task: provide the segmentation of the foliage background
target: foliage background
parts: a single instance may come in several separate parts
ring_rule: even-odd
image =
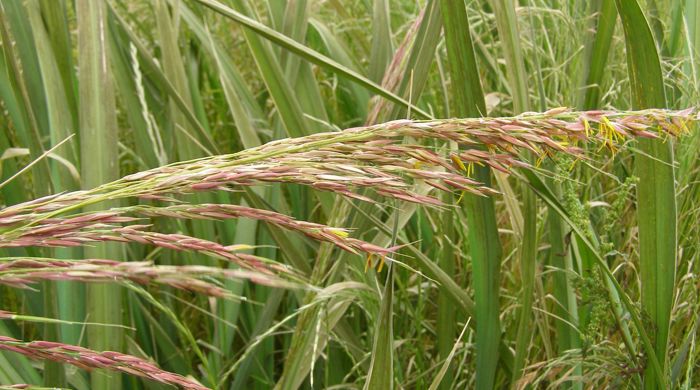
[[[700,2],[693,0],[605,1],[523,0],[519,1],[249,0],[1,0],[0,116],[3,181],[72,134],[69,141],[0,189],[3,204],[11,205],[56,192],[90,188],[128,174],[182,160],[240,151],[273,140],[406,118],[506,116],[564,106],[576,109],[683,108],[697,104],[700,51]],[[238,299],[221,300],[162,286],[148,288],[154,300],[117,284],[45,282],[34,291],[0,287],[3,310],[70,321],[124,324],[130,329],[3,320],[0,333],[25,340],[48,339],[151,358],[163,369],[192,377],[215,388],[427,388],[560,387],[581,388],[657,386],[636,328],[619,327],[614,314],[616,298],[567,223],[520,178],[482,171],[502,194],[491,202],[466,198],[455,208],[440,209],[387,200],[375,205],[353,202],[297,184],[269,184],[245,192],[195,194],[181,199],[195,203],[231,203],[271,209],[303,220],[353,228],[352,236],[383,245],[410,243],[396,255],[403,264],[389,272],[365,271],[365,259],[248,219],[219,222],[155,218],[158,231],[183,233],[221,243],[251,245],[250,253],[294,266],[324,293],[269,287],[235,279],[223,283]],[[646,146],[628,145],[614,155],[592,147],[588,163],[575,165],[563,154],[544,162],[542,175],[571,222],[586,233],[654,335],[663,329],[664,309],[670,315],[668,342],[656,347],[666,386],[696,388],[698,225],[698,132],[673,143],[674,169],[660,172],[637,171]],[[33,362],[10,352],[0,353],[0,382],[78,388],[159,388],[161,384],[97,370],[91,374],[68,365]],[[48,250],[32,248],[3,249],[3,256],[94,257],[154,261],[163,265],[223,264],[203,256],[133,244]],[[651,254],[639,240],[645,225],[653,230],[647,241],[671,248],[672,257]],[[128,205],[130,201],[97,204],[95,210]],[[660,308],[645,302],[645,291],[662,301]],[[655,204],[634,198],[644,187]],[[456,203],[461,194],[445,194],[443,202]],[[658,272],[648,266],[657,262],[671,268]],[[677,238],[661,221],[677,224]],[[652,67],[658,51],[659,75]],[[479,220],[492,230],[474,228]],[[196,343],[182,334],[188,328]],[[658,80],[662,89],[649,92]]]

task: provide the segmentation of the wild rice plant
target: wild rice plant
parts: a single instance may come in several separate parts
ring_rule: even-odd
[[[176,0],[55,1],[0,2],[0,105],[0,169],[0,382],[11,388],[152,388],[156,382],[187,388],[598,388],[602,387],[693,388],[697,382],[697,297],[694,280],[698,249],[697,132],[698,65],[697,2],[656,1],[642,7],[634,0],[581,2],[497,1],[351,2]]]

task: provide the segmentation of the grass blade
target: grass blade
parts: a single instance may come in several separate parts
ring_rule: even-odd
[[[369,62],[369,78],[375,82],[380,83],[389,64],[393,55],[393,50],[390,20],[389,1],[385,0],[374,0],[373,4],[372,41],[372,45]]]
[[[476,347],[476,388],[494,388],[495,375],[499,356],[498,349],[501,337],[500,319],[498,314],[501,249],[496,223],[494,200],[490,197],[482,197],[464,194],[464,207],[469,229],[468,233],[472,262],[472,281],[475,293]],[[477,68],[466,9],[463,3],[446,0],[441,0],[441,7],[444,23],[445,36],[452,84],[461,87],[452,89],[453,106],[457,115],[477,118],[486,112],[483,94]],[[490,187],[490,170],[485,167],[477,167],[475,178]]]
[[[512,383],[517,383],[522,373],[526,360],[530,343],[530,334],[535,278],[537,247],[537,205],[534,193],[530,189],[524,188],[522,196],[523,205],[522,210],[523,221],[522,240],[519,250],[520,270],[522,285],[522,299],[519,315],[516,337],[515,355],[512,376]],[[493,7],[500,40],[506,63],[507,77],[511,92],[513,96],[513,109],[516,114],[529,110],[528,76],[525,70],[525,65],[520,40],[518,21],[516,17],[514,2],[505,0],[495,0],[491,2]]]
[[[393,267],[390,263],[387,274],[386,281],[381,299],[381,304],[377,320],[375,333],[372,350],[372,357],[367,379],[363,390],[383,389],[392,390],[394,387],[393,340],[393,313],[394,283],[394,272]]]
[[[78,55],[80,106],[80,118],[81,152],[82,160],[91,162],[82,167],[83,188],[91,188],[119,178],[115,107],[107,44],[104,38],[108,33],[106,7],[106,3],[87,0],[79,0],[76,4],[78,24]],[[118,286],[106,283],[88,286],[88,310],[90,321],[108,324],[122,324],[122,292]],[[90,346],[97,350],[121,350],[123,346],[123,332],[117,326],[103,329],[88,329],[88,341]],[[112,373],[108,375],[97,370],[92,374],[91,387],[103,389],[121,389],[121,375]],[[120,258],[118,247],[111,245],[85,249],[85,255],[96,258]],[[104,205],[92,207],[101,209]]]
[[[523,170],[523,175],[522,179],[526,180],[529,186],[535,191],[536,195],[546,203],[552,211],[556,212],[563,221],[568,224],[574,234],[581,245],[585,246],[589,254],[591,254],[596,264],[602,271],[610,284],[619,297],[630,316],[635,327],[642,341],[644,350],[648,354],[649,370],[653,371],[658,379],[661,380],[662,372],[661,365],[654,352],[654,346],[651,339],[647,333],[647,329],[643,323],[637,308],[633,303],[622,287],[611,272],[605,259],[596,251],[595,247],[589,240],[586,233],[573,221],[555,195],[534,173],[529,170]]]
[[[592,109],[599,106],[602,90],[603,77],[607,62],[610,48],[617,19],[617,12],[613,1],[601,1],[599,5],[596,29],[585,69],[586,74],[584,88],[582,109]]]
[[[675,182],[672,143],[659,140],[640,140],[639,146],[640,152],[635,155],[635,173],[639,178],[637,189],[637,209],[642,296],[642,307],[653,323],[655,331],[653,339],[656,356],[662,367],[663,377],[659,378],[653,369],[647,368],[644,375],[645,389],[666,387],[668,336],[674,292],[676,261],[677,232]],[[615,0],[625,33],[629,74],[632,91],[633,108],[667,108],[660,63],[654,37],[642,10],[636,0]]]
[[[254,31],[261,36],[277,44],[311,62],[324,67],[328,68],[342,76],[350,79],[362,85],[371,91],[389,100],[406,108],[410,107],[411,111],[425,118],[430,118],[431,116],[420,108],[414,106],[404,99],[389,91],[356,72],[307,47],[260,23],[234,10],[215,0],[195,0],[200,3]]]

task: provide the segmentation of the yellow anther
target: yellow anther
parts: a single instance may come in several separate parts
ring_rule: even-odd
[[[689,124],[690,120],[682,119],[680,121],[680,126],[682,133],[688,134],[691,132],[689,127],[688,126],[688,122]]]
[[[585,134],[587,138],[590,137],[591,132],[591,128],[589,123],[587,119],[585,118],[583,118],[583,119]]]
[[[382,270],[385,262],[385,258],[384,256],[380,256],[379,260],[379,264],[377,268],[377,272],[380,273],[381,273]]]
[[[600,149],[606,147],[611,151],[613,158],[617,150],[615,144],[620,141],[624,139],[623,133],[618,132],[612,124],[606,117],[602,117],[600,125],[600,130],[599,132],[603,138],[603,144]]]
[[[331,233],[339,237],[343,238],[347,238],[349,235],[350,234],[346,231],[342,229],[338,228],[328,228],[327,230]]]
[[[537,159],[535,163],[535,167],[538,168],[540,167],[546,156],[546,154],[544,153],[540,153],[542,154],[539,154]]]
[[[474,164],[473,162],[469,162],[468,167],[467,165],[466,175],[471,178],[474,173]]]
[[[690,133],[690,130],[687,125],[688,121],[688,120],[678,118],[678,120],[676,121],[674,120],[673,126],[677,135],[688,134]],[[676,124],[677,121],[678,124]]]
[[[452,161],[457,167],[463,171],[467,172],[467,169],[462,161],[457,154],[452,154],[450,157]]]
[[[459,199],[458,197],[457,204],[461,204],[460,203],[462,200],[464,196],[466,191],[461,191],[461,193]]]
[[[243,244],[236,244],[228,246],[227,245],[227,249],[230,251],[235,251],[233,252],[255,249],[256,247],[251,245]]]
[[[570,172],[574,170],[575,167],[577,162],[578,162],[578,159],[573,159],[573,160],[569,168],[569,170]]]

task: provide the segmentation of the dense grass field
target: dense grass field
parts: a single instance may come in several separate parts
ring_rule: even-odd
[[[0,0],[0,388],[141,389],[546,389],[691,389],[700,387],[698,335],[700,250],[700,111],[700,0]]]

